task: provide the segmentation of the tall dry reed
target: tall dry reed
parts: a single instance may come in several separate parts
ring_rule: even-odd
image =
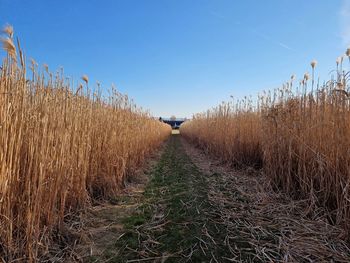
[[[90,204],[92,199],[114,197],[121,188],[128,177],[139,167],[150,152],[154,151],[171,132],[170,127],[150,117],[149,114],[137,108],[128,97],[111,88],[109,98],[101,97],[101,87],[92,88],[86,75],[82,77],[83,82],[75,90],[71,80],[65,78],[62,70],[52,73],[45,64],[42,71],[33,59],[27,68],[25,57],[20,49],[19,42],[15,44],[12,27],[6,27],[1,41],[7,53],[0,70],[0,259],[7,262],[18,260],[28,262],[36,261],[39,256],[46,253],[52,237],[51,233],[60,232],[67,215]]]
[[[221,158],[225,162],[229,163],[237,167],[248,166],[261,167],[262,162],[261,145],[261,133],[257,132],[261,129],[260,115],[250,99],[246,98],[244,100],[236,102],[224,102],[219,106],[200,114],[196,114],[191,121],[182,124],[180,130],[181,134],[209,153]]]
[[[350,88],[348,81],[349,74],[343,71],[344,56],[337,60],[337,68],[334,72],[335,76],[321,86],[315,78],[316,61],[311,62],[312,77],[307,72],[299,83],[295,83],[295,75],[282,88],[266,93],[253,102],[246,99],[237,105],[229,102],[212,109],[205,113],[194,116],[193,120],[183,124],[180,129],[181,134],[211,153],[219,157],[226,162],[236,165],[262,166],[264,172],[271,178],[274,185],[298,198],[304,198],[309,200],[309,207],[308,212],[316,211],[317,206],[325,208],[331,223],[342,225],[349,235],[350,223]],[[350,56],[349,49],[346,56]]]

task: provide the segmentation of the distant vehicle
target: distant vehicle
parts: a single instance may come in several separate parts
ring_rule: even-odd
[[[164,118],[160,117],[159,120],[170,125],[172,128],[173,129],[179,129],[181,124],[187,120],[186,118],[174,118],[173,116],[170,118]]]

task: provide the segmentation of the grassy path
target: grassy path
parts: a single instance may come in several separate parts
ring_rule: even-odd
[[[209,203],[207,193],[208,187],[207,182],[198,169],[191,161],[180,141],[179,135],[173,135],[159,162],[153,171],[153,176],[145,191],[143,203],[138,212],[124,220],[124,225],[128,231],[115,243],[117,247],[122,248],[119,255],[109,262],[139,262],[139,260],[152,262],[156,261],[177,262],[209,262],[225,254],[225,249],[218,244],[223,244],[224,238],[222,230],[209,220],[207,211],[212,210]]]
[[[302,202],[294,202],[268,190],[262,176],[255,176],[246,171],[241,172],[229,170],[231,174],[220,166],[213,165],[210,159],[181,140],[180,135],[172,135],[160,159],[151,172],[150,179],[142,196],[138,200],[137,208],[120,217],[120,210],[115,210],[115,220],[122,226],[104,249],[103,253],[97,257],[90,257],[89,262],[349,262],[350,256],[348,247],[339,237],[341,233],[339,229],[331,227],[320,218],[310,219],[302,213]],[[124,205],[128,206],[128,200],[124,200]]]

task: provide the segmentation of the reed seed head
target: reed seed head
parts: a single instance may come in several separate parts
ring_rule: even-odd
[[[345,53],[347,57],[350,57],[350,46],[348,49],[347,47],[346,53]]]
[[[47,64],[45,63],[44,62],[43,66],[46,72],[49,73],[49,68]]]
[[[8,24],[4,26],[2,30],[2,32],[6,34],[9,38],[13,38],[13,35],[14,31],[12,26]]]
[[[338,57],[336,60],[336,64],[339,65],[340,64],[342,59],[340,58],[342,57]]]
[[[83,75],[81,78],[87,85],[88,83],[89,79],[88,81],[88,76],[87,75]]]
[[[313,70],[316,66],[317,64],[317,61],[316,60],[312,60],[310,64]]]
[[[304,75],[304,80],[307,81],[308,81],[310,77],[308,72],[307,71]]]
[[[37,62],[32,58],[30,58],[31,65],[34,67],[35,66],[37,66]]]
[[[3,38],[0,38],[0,40],[3,46],[3,48],[15,61],[16,59],[16,48],[12,40],[13,39],[11,39],[7,37]]]

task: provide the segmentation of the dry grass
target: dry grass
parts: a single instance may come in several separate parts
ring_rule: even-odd
[[[102,97],[99,85],[93,89],[88,87],[88,76],[83,76],[84,85],[80,84],[75,90],[71,81],[63,76],[63,70],[52,73],[45,64],[43,70],[39,70],[36,63],[33,59],[30,66],[31,71],[26,73],[26,62],[18,43],[14,44],[12,28],[6,27],[4,32],[8,35],[1,40],[8,56],[4,59],[0,72],[0,259],[9,263],[16,259],[21,261],[32,262],[46,252],[53,238],[52,233],[61,233],[65,219],[76,211],[89,205],[93,199],[113,197],[122,188],[125,181],[141,164],[150,152],[154,151],[171,132],[171,127],[149,117],[149,114],[137,108],[127,97],[112,89],[108,98]]]
[[[350,262],[350,250],[349,245],[344,239],[344,231],[340,226],[331,226],[320,209],[311,216],[304,213],[307,208],[307,200],[292,200],[285,193],[273,191],[266,176],[259,171],[250,168],[239,170],[222,165],[219,159],[210,158],[201,151],[185,143],[186,152],[190,155],[192,160],[199,168],[208,181],[208,197],[212,208],[207,213],[210,224],[222,229],[221,231],[225,237],[225,241],[223,242],[230,254],[228,262],[346,262]],[[226,262],[222,254],[220,262]]]
[[[201,114],[197,114],[192,121],[184,123],[181,127],[181,134],[190,139],[203,148],[207,152],[223,159],[223,161],[232,163],[235,166],[241,167],[246,165],[260,167],[261,165],[261,133],[258,132],[261,128],[260,116],[252,106],[252,102],[247,99],[241,102],[235,103],[230,102],[224,103],[213,109]]]
[[[350,101],[348,80],[349,74],[342,70],[343,57],[337,60],[337,69],[334,77],[322,85],[316,83],[315,76],[316,61],[311,62],[312,78],[306,73],[298,86],[294,84],[294,76],[281,88],[272,92],[265,93],[253,103],[249,98],[237,103],[225,103],[205,113],[197,115],[189,122],[184,123],[180,129],[183,135],[209,152],[234,165],[244,165],[262,167],[264,172],[271,178],[274,185],[298,198],[308,199],[309,209],[305,212],[309,213],[317,211],[317,207],[324,207],[332,224],[341,225],[349,234],[350,222],[350,128]]]

